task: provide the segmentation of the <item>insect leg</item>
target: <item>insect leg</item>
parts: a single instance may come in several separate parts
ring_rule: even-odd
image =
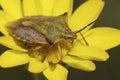
[[[41,47],[42,46],[38,46],[30,48],[33,50],[31,51],[36,51],[40,49]]]
[[[60,64],[63,64],[62,59],[62,50],[60,46],[61,45],[58,45],[58,49],[60,57]]]

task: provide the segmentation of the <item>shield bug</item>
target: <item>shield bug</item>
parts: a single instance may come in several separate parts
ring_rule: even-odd
[[[26,41],[37,44],[48,44],[46,43],[52,44],[62,39],[75,39],[76,37],[76,33],[71,31],[68,26],[66,22],[65,17],[66,15],[65,14],[57,17],[49,16],[34,16],[26,17],[10,23],[10,24],[7,25],[8,32],[10,32],[10,36],[11,34],[14,38],[15,37],[19,38],[22,41]]]
[[[64,15],[56,16],[33,16],[25,17],[9,23],[6,26],[6,27],[10,35],[14,38],[17,43],[17,44],[21,46],[21,45],[28,49],[32,50],[32,52],[40,50],[41,47],[45,47],[46,51],[49,47],[51,45],[61,40],[69,40],[74,41],[72,40],[76,39],[76,33],[78,33],[82,30],[86,28],[88,26],[92,24],[93,22],[89,24],[82,29],[78,31],[75,32],[71,31],[67,24],[66,19],[67,14],[62,14]],[[60,47],[59,49],[59,50],[61,54]],[[46,47],[47,45],[47,49]]]

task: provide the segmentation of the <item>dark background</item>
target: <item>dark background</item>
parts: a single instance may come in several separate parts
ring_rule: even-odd
[[[68,80],[120,80],[120,61],[119,63],[120,59],[120,46],[107,51],[108,53],[109,51],[110,56],[109,60],[105,62],[95,62],[97,67],[97,69],[93,72],[86,72],[70,68],[69,71],[69,73]],[[110,26],[115,28],[119,28],[120,30],[120,0],[105,0],[106,4],[103,11],[100,16],[98,20],[97,20],[95,25],[93,26]],[[24,66],[20,66],[16,67],[7,69],[4,69],[0,68],[0,80],[33,80],[32,75],[32,74],[28,72],[28,71],[24,69]],[[86,0],[74,0],[74,8],[78,7],[81,4]],[[0,52],[6,50],[2,47],[0,47]]]

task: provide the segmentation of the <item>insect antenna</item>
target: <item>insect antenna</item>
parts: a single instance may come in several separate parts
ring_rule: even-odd
[[[76,33],[80,33],[81,36],[84,42],[88,47],[89,45],[89,44],[86,40],[84,36],[81,32],[83,30],[92,24],[95,23],[96,20],[92,22],[78,31],[74,32]]]
[[[78,33],[85,29],[92,24],[95,23],[96,20],[92,22],[87,25],[81,29],[77,31],[74,32],[77,33]]]

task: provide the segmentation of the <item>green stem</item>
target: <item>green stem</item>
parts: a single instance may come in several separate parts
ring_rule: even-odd
[[[40,73],[36,74],[33,74],[33,80],[49,80],[42,74],[44,73]],[[23,66],[25,67],[23,68],[27,69],[28,68],[28,64],[27,64]]]

